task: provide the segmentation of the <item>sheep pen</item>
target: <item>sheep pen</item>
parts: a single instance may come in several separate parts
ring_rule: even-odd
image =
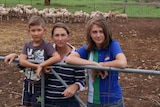
[[[110,20],[109,23],[113,34],[113,38],[119,41],[122,48],[127,58],[128,62],[128,68],[156,70],[160,71],[160,25],[160,18],[128,18],[126,22],[123,22],[119,20]],[[160,75],[137,74],[135,73],[122,73],[121,71],[119,79],[123,90],[125,105],[127,107],[160,107]],[[9,66],[5,65],[3,61],[0,61],[0,76],[1,80],[0,93],[0,107],[21,107],[21,98],[23,77],[23,73],[20,73],[18,68],[13,64]],[[10,53],[20,53],[23,45],[27,41],[31,39],[27,32],[27,20],[20,20],[17,18],[9,18],[9,20],[0,20],[0,38],[1,40],[0,45],[1,47],[0,56],[4,56]],[[71,31],[71,37],[70,43],[73,44],[77,48],[78,48],[85,43],[85,31],[84,29],[85,23],[79,23],[66,23],[69,27]],[[50,36],[53,23],[48,22],[47,25],[47,33],[45,36],[46,39],[52,42],[50,39]],[[80,98],[86,103],[86,91],[79,93]]]

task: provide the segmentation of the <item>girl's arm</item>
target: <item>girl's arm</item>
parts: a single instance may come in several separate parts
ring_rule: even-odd
[[[71,54],[66,58],[66,63],[69,64],[82,65],[94,65],[101,66],[96,62],[87,60],[87,59],[80,58],[80,55],[76,52],[75,52]]]
[[[119,53],[116,55],[116,59],[112,61],[106,62],[100,62],[98,63],[102,66],[106,66],[120,68],[126,68],[127,66],[127,61],[125,55],[123,53]]]

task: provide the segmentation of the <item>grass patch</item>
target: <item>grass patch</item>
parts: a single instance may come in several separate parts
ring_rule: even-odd
[[[126,12],[129,17],[160,17],[160,13],[159,15],[160,9],[160,3],[158,4],[159,3],[152,5],[147,5],[137,4],[139,0],[103,0],[51,0],[51,5],[49,6],[45,6],[44,4],[44,0],[0,0],[0,4],[5,4],[7,8],[8,7],[13,7],[17,5],[15,4],[30,4],[34,7],[40,10],[40,9],[49,8],[66,8],[68,11],[73,12],[81,10],[87,12],[87,13],[91,13],[93,11],[98,11],[107,12],[111,10],[114,11],[118,11],[119,13],[123,13],[124,10],[123,9],[124,1],[127,1],[128,4],[126,6]]]

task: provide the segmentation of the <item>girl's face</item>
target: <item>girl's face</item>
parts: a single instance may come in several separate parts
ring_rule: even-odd
[[[64,47],[67,43],[70,37],[67,33],[65,29],[61,28],[55,28],[54,30],[54,34],[52,35],[52,39],[58,48],[59,47]]]
[[[104,43],[105,37],[103,31],[103,29],[99,26],[94,24],[91,28],[90,35],[92,39],[95,43],[98,48],[101,48],[103,41]]]
[[[41,42],[43,38],[43,36],[46,32],[46,29],[44,28],[40,25],[36,25],[34,26],[30,26],[30,28],[28,30],[29,34],[31,35],[33,40],[35,41],[33,42]]]

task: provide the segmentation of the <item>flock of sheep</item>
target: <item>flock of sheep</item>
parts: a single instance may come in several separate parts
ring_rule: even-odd
[[[42,10],[37,10],[39,9],[34,8],[30,5],[18,4],[14,7],[9,8],[5,8],[4,5],[5,4],[0,4],[0,20],[8,20],[13,17],[19,18],[19,19],[23,20],[28,19],[33,15],[39,15],[43,17],[46,22],[50,22],[54,23],[59,21],[60,22],[68,23],[81,22],[85,22],[89,19],[96,16],[103,15],[107,20],[119,18],[125,20],[128,18],[127,14],[121,14],[118,12],[111,12],[113,11],[105,12],[95,11],[91,12],[91,14],[81,11],[83,10],[77,11],[76,11],[73,13],[69,12],[67,9],[63,8],[57,8],[59,9],[51,8],[46,8]]]

